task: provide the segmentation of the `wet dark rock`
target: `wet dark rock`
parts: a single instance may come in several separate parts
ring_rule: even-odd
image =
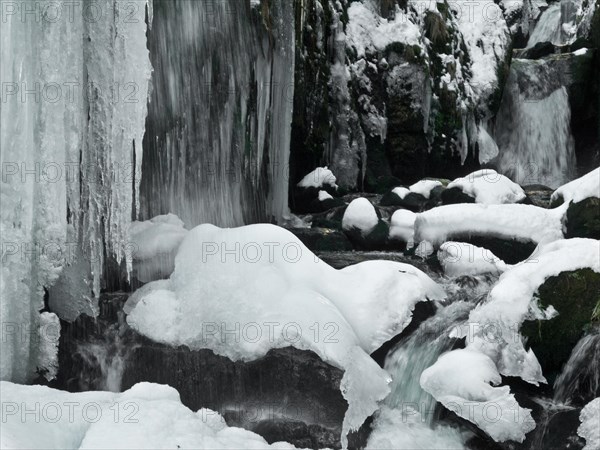
[[[352,250],[353,247],[351,243],[344,233],[338,230],[329,228],[314,228],[306,228],[290,229],[291,232],[305,245],[313,252],[332,251],[343,251]]]
[[[441,194],[441,200],[444,205],[454,204],[469,203],[475,203],[475,199],[469,195],[464,193],[460,188],[456,187],[452,187],[444,190]]]
[[[381,250],[388,249],[391,245],[388,238],[389,234],[389,224],[382,220],[380,218],[378,223],[370,232],[365,233],[359,229],[355,228],[344,230],[345,234],[353,245],[356,250]]]
[[[523,189],[527,195],[528,203],[539,207],[548,208],[550,207],[550,199],[553,192],[553,189],[543,185],[536,184],[536,185],[523,186]]]
[[[600,239],[600,199],[596,197],[591,197],[576,203],[571,203],[567,209],[566,218],[566,232],[565,237],[570,238],[576,237]]]
[[[573,348],[598,317],[593,320],[594,312],[600,303],[600,275],[590,269],[583,269],[575,271],[564,272],[557,276],[547,279],[538,290],[539,305],[544,308],[551,305],[559,312],[558,316],[546,321],[526,322],[522,328],[523,335],[529,338],[528,342],[536,355],[542,367],[544,374],[551,384],[554,379],[560,372],[570,355]]]
[[[407,194],[404,198],[401,198],[391,190],[382,197],[379,204],[382,206],[392,206],[407,209],[414,212],[419,212],[423,210],[427,200],[423,195],[411,192]]]
[[[490,236],[474,235],[469,236],[463,235],[453,236],[451,240],[459,242],[464,242],[490,250],[495,255],[508,264],[514,264],[526,260],[531,256],[537,247],[536,243],[507,238],[499,238]]]
[[[555,49],[554,45],[550,42],[538,42],[532,47],[524,50],[520,53],[518,57],[524,59],[538,59],[550,55],[554,53]]]
[[[337,194],[337,190],[331,186],[326,185],[320,188],[310,187],[297,187],[293,188],[293,193],[292,202],[289,204],[292,211],[299,214],[314,213],[318,213],[345,204],[342,200],[335,198]],[[326,201],[319,201],[319,191],[325,191],[330,194],[333,198]]]

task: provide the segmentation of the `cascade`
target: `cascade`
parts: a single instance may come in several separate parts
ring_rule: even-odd
[[[175,213],[190,227],[207,222],[222,226],[237,226],[253,222],[279,220],[287,213],[287,174],[293,100],[294,50],[294,15],[292,2],[276,2],[261,12],[256,4],[236,0],[220,1],[175,1],[155,0],[152,27],[148,34],[150,53],[154,71],[144,147],[141,189],[141,218],[148,219],[160,214]]]
[[[517,59],[513,61],[501,104],[495,123],[495,139],[499,148],[499,155],[495,164],[499,171],[522,185],[533,184],[541,184],[556,188],[574,178],[575,166],[574,141],[570,129],[571,114],[567,90],[561,83],[560,66],[552,64],[551,60],[527,60]]]

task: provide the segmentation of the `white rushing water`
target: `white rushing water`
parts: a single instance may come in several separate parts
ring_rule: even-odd
[[[528,40],[527,48],[533,47],[536,44],[542,42],[550,42],[555,45],[564,45],[572,42],[576,39],[578,25],[577,22],[577,15],[582,13],[580,0],[564,0],[551,4],[540,16],[538,22]]]
[[[1,342],[1,379],[21,382],[29,381],[48,356],[39,353],[45,347],[38,334],[39,312],[43,307],[44,291],[56,283],[63,295],[53,307],[56,312],[74,315],[87,308],[102,287],[105,257],[127,265],[125,255],[129,223],[135,210],[150,68],[146,45],[145,2],[129,2],[129,10],[124,3],[112,0],[86,1],[80,2],[11,2],[11,14],[3,14],[1,40],[2,114],[1,132],[2,192],[1,228],[3,241],[0,317],[4,328],[11,327]]]
[[[498,170],[520,184],[541,184],[556,188],[574,178],[575,172],[575,163],[574,142],[571,132],[571,113],[567,89],[560,85],[560,78],[557,72],[561,67],[545,60],[518,60],[513,61],[500,108],[495,123],[495,139],[499,149],[499,154],[496,164]]]
[[[260,8],[238,0],[227,0],[215,2],[155,0],[152,28],[149,33],[149,45],[154,72],[152,97],[148,117],[141,190],[142,218],[148,219],[160,214],[175,213],[190,227],[207,222],[222,226],[238,226],[253,222],[279,220],[287,214],[289,149],[293,104],[293,88],[295,53],[293,6],[291,2],[275,2]]]

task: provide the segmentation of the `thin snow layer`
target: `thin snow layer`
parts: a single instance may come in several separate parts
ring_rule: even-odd
[[[563,238],[562,225],[562,219],[566,210],[564,206],[551,210],[530,205],[514,204],[495,205],[475,204],[456,204],[438,207],[422,213],[418,214],[415,223],[415,242],[428,241],[434,245],[438,246],[454,237],[469,235],[482,235],[535,243],[547,242]]]
[[[580,414],[580,420],[581,424],[578,429],[576,434],[585,439],[586,445],[583,450],[592,450],[600,448],[600,397],[593,400],[583,408]]]
[[[377,414],[366,447],[370,449],[379,449],[414,450],[418,449],[427,450],[463,450],[465,446],[460,431],[454,428],[446,426],[438,426],[431,429],[419,412],[408,407],[401,410],[383,406]]]
[[[329,199],[333,199],[333,198],[328,192],[324,191],[319,191],[318,196],[318,200],[321,201],[321,202]]]
[[[458,26],[462,35],[472,62],[471,67],[472,77],[469,83],[472,89],[476,104],[486,100],[495,90],[498,86],[497,71],[499,63],[505,59],[510,45],[510,34],[501,9],[496,5],[486,2],[457,1],[459,2],[449,2],[450,7],[457,15]]]
[[[375,209],[371,202],[365,198],[357,198],[349,204],[344,214],[342,221],[342,226],[344,230],[359,229],[363,235],[368,234],[378,224],[379,220]]]
[[[438,186],[442,186],[442,183],[438,180],[428,180],[424,179],[410,186],[410,191],[414,193],[422,195],[429,200],[431,192],[434,188]]]
[[[414,225],[417,215],[412,211],[400,209],[394,212],[391,219],[390,226],[389,236],[391,239],[400,240],[406,242],[411,246],[414,244]]]
[[[338,181],[331,171],[327,167],[323,168],[319,167],[312,172],[305,176],[298,184],[298,186],[306,188],[310,187],[321,188],[325,186],[330,186],[337,189],[336,181]]]
[[[363,58],[367,55],[383,50],[392,43],[399,42],[410,45],[419,45],[420,33],[418,25],[408,20],[405,13],[398,11],[394,18],[389,20],[381,17],[374,9],[374,4],[368,2],[353,2],[348,9],[348,23],[346,27],[346,45],[355,49],[358,58]]]
[[[514,266],[503,274],[489,294],[486,302],[475,309],[470,313],[467,335],[467,348],[481,352],[493,360],[501,374],[507,376],[517,376],[530,383],[537,384],[545,381],[539,363],[532,350],[526,351],[519,331],[520,327],[525,320],[549,320],[558,313],[551,305],[545,310],[541,310],[534,298],[539,287],[550,277],[558,275],[562,272],[590,268],[596,272],[600,272],[600,240],[577,238],[557,241],[544,245],[540,245],[529,259]]]
[[[397,187],[392,190],[392,192],[396,195],[401,199],[403,199],[411,192],[408,188],[402,187]]]
[[[503,261],[487,249],[462,242],[454,242],[450,241],[441,245],[437,255],[444,272],[447,276],[454,277],[468,275],[476,275],[488,273],[499,275],[505,271],[509,266]]]
[[[136,221],[131,223],[130,232],[133,248],[133,270],[137,279],[143,282],[148,282],[170,276],[174,268],[174,259],[180,244],[188,232],[184,227],[184,223],[175,215],[169,214],[155,217],[151,220],[142,222]]]
[[[185,448],[190,449],[230,449],[237,448],[260,449],[270,448],[293,449],[293,445],[281,442],[270,445],[258,434],[239,428],[229,428],[219,414],[208,409],[193,412],[181,403],[179,393],[169,386],[149,383],[139,383],[123,393],[96,392],[71,393],[42,386],[26,386],[0,381],[3,405],[2,427],[0,427],[0,446],[7,449],[106,449],[110,448],[131,449]]]
[[[554,201],[562,198],[565,203],[572,202],[577,203],[587,198],[592,197],[600,198],[600,166],[587,174],[560,187],[552,194],[551,201]]]
[[[508,386],[494,387],[500,384],[502,380],[493,361],[486,355],[467,349],[459,349],[441,355],[433,366],[429,367],[422,373],[420,381],[422,388],[433,396],[438,401],[461,417],[472,422],[498,442],[503,442],[509,440],[523,442],[526,433],[536,428],[529,409],[520,407]]]
[[[336,270],[320,260],[289,231],[271,224],[258,224],[234,229],[221,229],[212,225],[201,225],[189,232],[181,245],[175,261],[175,270],[170,279],[151,283],[133,295],[127,302],[128,323],[141,333],[154,340],[174,346],[185,345],[193,349],[207,348],[235,360],[254,360],[266,354],[270,349],[288,346],[314,351],[324,360],[345,370],[342,391],[350,406],[345,418],[343,439],[350,429],[356,429],[376,408],[376,402],[388,394],[388,375],[371,360],[369,354],[400,332],[410,323],[412,311],[417,302],[428,299],[443,299],[445,295],[442,289],[425,274],[410,265],[387,261],[370,261]]]
[[[495,170],[489,169],[483,169],[470,174],[464,177],[456,179],[448,185],[448,188],[458,188],[475,199],[476,203],[489,204],[499,204],[516,203],[525,199],[526,195],[523,189],[504,175],[498,174]]]

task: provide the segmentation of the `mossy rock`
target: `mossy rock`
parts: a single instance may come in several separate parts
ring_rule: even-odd
[[[369,251],[376,250],[386,250],[389,246],[388,238],[389,234],[389,226],[387,223],[380,219],[377,225],[367,234],[363,234],[359,229],[355,228],[344,230],[348,238],[357,250],[365,250]]]
[[[600,199],[596,197],[591,197],[576,203],[571,203],[568,208],[566,215],[566,238],[580,237],[585,238],[600,239]]]
[[[475,199],[471,196],[463,192],[460,188],[456,187],[452,187],[444,190],[441,194],[441,200],[444,205],[456,204],[469,203],[475,203]]]
[[[574,271],[565,272],[546,280],[538,290],[538,297],[539,305],[544,308],[551,305],[558,311],[559,315],[548,321],[528,321],[521,327],[522,334],[529,338],[528,342],[540,362],[543,372],[550,384],[561,371],[569,357],[573,348],[592,324],[594,312],[599,307],[600,299],[600,274],[586,268]]]

